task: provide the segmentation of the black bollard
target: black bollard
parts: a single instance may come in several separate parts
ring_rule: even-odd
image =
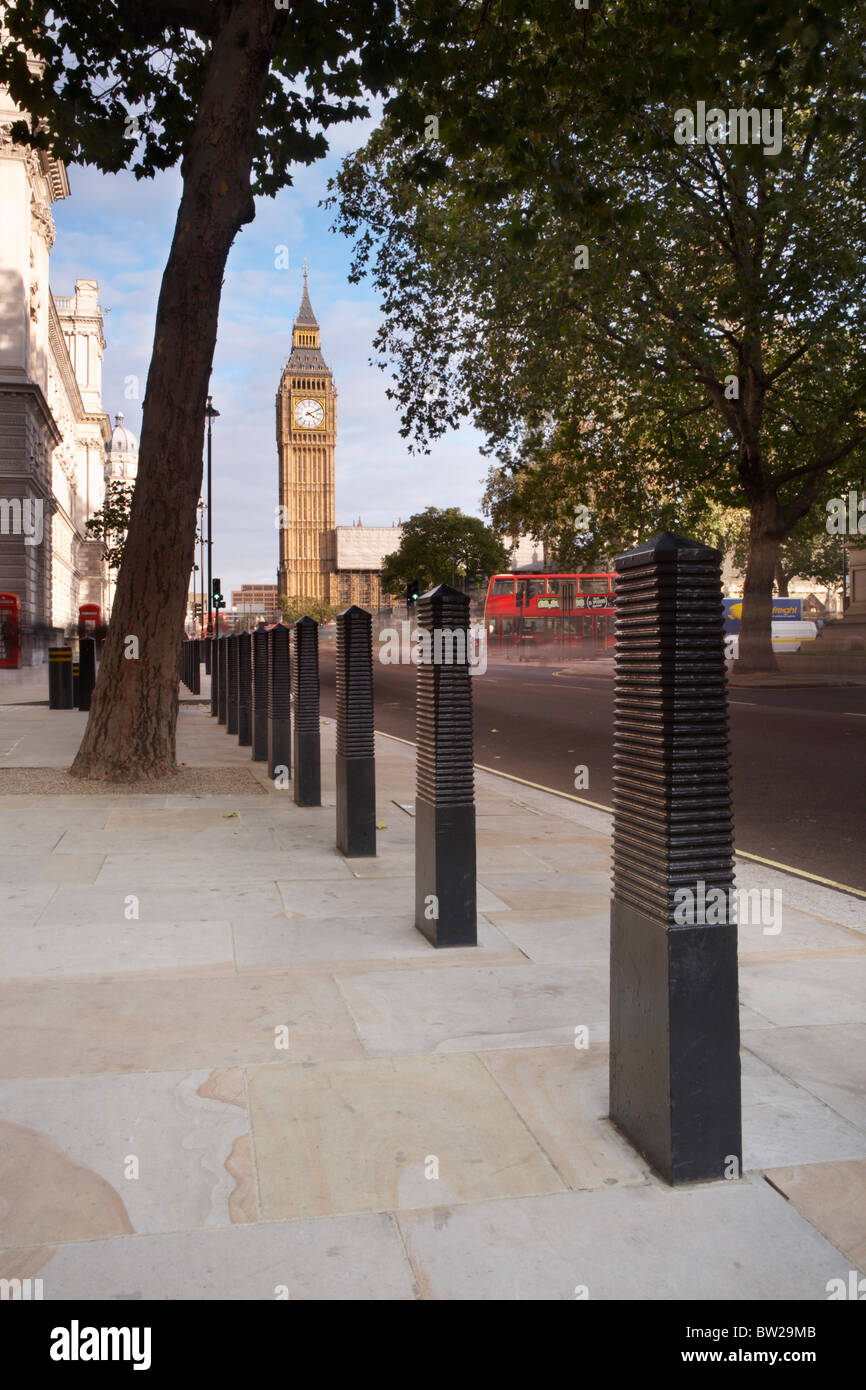
[[[209,677],[211,674],[211,660],[212,638],[209,637],[202,639],[203,658],[205,667],[205,672]]]
[[[73,661],[72,666],[72,707],[77,709],[79,707],[80,681],[80,663]]]
[[[252,759],[256,761],[266,761],[268,757],[268,710],[267,706],[268,684],[268,633],[263,627],[252,633],[252,738],[251,743]]]
[[[682,537],[664,533],[617,559],[614,756],[614,889],[611,916],[610,1118],[669,1183],[739,1176],[741,1169],[740,1078],[736,923],[727,908],[733,897],[733,829],[719,552]]]
[[[220,640],[211,637],[210,641],[211,651],[211,686],[210,709],[211,716],[217,718],[219,710],[219,683],[220,679],[219,668],[221,649]]]
[[[91,706],[91,699],[96,680],[96,643],[93,637],[82,637],[79,643],[79,677],[78,708],[83,711],[89,711]]]
[[[418,629],[430,635],[419,646],[416,707],[417,774],[415,829],[415,925],[435,947],[472,946],[477,944],[476,876],[472,701],[469,661],[469,599],[450,586],[441,585],[421,596],[417,601]]]
[[[219,674],[218,697],[218,723],[225,725],[227,720],[228,694],[228,636],[224,635],[219,638]]]
[[[226,706],[227,710],[226,731],[229,735],[237,736],[238,728],[238,683],[237,679],[238,661],[238,639],[237,634],[231,634],[227,639],[227,689]]]
[[[49,709],[73,709],[72,647],[49,647]]]
[[[292,660],[292,691],[294,707],[293,736],[294,764],[294,800],[298,806],[321,806],[321,796],[319,697],[320,693],[318,662],[318,624],[311,617],[303,617],[294,624],[294,634]]]
[[[283,787],[291,774],[291,679],[290,628],[281,622],[274,625],[267,633],[267,749],[268,775],[273,779],[279,776]]]
[[[336,649],[336,803],[337,847],[344,855],[352,857],[376,856],[374,715],[373,709],[372,640],[371,614],[354,605],[337,616]]]
[[[237,662],[238,702],[238,746],[252,746],[252,730],[251,723],[252,717],[251,700],[252,696],[251,687],[252,675],[251,652],[251,634],[243,631],[237,638],[238,657]]]

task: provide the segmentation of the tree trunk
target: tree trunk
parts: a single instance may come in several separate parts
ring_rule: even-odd
[[[781,538],[770,514],[770,504],[763,503],[752,505],[750,520],[749,551],[743,592],[744,596],[739,638],[739,653],[736,670],[741,673],[772,672],[779,670],[772,647],[771,625],[773,584]]]
[[[779,561],[777,560],[775,568],[775,581],[779,597],[788,597],[788,586],[790,578],[794,577],[786,572]]]
[[[105,780],[150,780],[175,773],[175,739],[178,704],[177,652],[183,629],[189,578],[194,556],[197,504],[200,496],[206,399],[216,339],[222,282],[228,254],[238,230],[255,216],[250,179],[260,105],[271,59],[286,15],[269,0],[244,0],[224,9],[224,23],[216,35],[194,127],[182,164],[183,190],[172,245],[162,281],[143,411],[138,475],[107,641],[85,735],[70,772],[77,777]]]

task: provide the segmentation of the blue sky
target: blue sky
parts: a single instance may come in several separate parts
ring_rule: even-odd
[[[480,436],[468,427],[441,440],[429,456],[410,455],[399,433],[399,419],[385,393],[389,377],[368,362],[380,315],[370,283],[349,284],[350,242],[330,230],[332,215],[318,206],[341,156],[362,143],[372,121],[332,128],[330,156],[313,166],[296,170],[294,184],[273,199],[258,199],[256,218],[236,238],[226,271],[211,389],[220,417],[214,424],[214,569],[227,591],[243,582],[275,582],[278,538],[273,522],[278,489],[273,398],[291,345],[291,327],[301,296],[303,259],[309,262],[311,300],[320,322],[323,353],[334,374],[339,395],[336,464],[337,524],[350,524],[360,515],[366,525],[387,525],[427,506],[456,506],[477,515],[489,463],[479,453]],[[130,174],[103,175],[92,168],[70,168],[71,198],[52,206],[58,233],[51,257],[51,285],[56,296],[72,294],[76,278],[97,278],[106,315],[103,403],[112,420],[119,410],[134,433],[140,433],[140,406],[152,344],[156,299],[175,221],[181,186],[177,170],[139,183]],[[288,246],[289,269],[275,269],[275,247]],[[138,400],[125,397],[129,377],[138,377]]]

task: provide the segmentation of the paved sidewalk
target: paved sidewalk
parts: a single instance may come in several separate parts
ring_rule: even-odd
[[[739,863],[739,885],[783,890],[782,932],[741,928],[745,1178],[672,1190],[656,1178],[607,1120],[609,817],[589,807],[487,772],[478,772],[479,948],[436,952],[412,926],[414,749],[396,739],[377,738],[379,857],[348,862],[334,850],[333,724],[323,720],[323,809],[297,809],[200,706],[185,705],[179,714],[179,756],[192,769],[249,770],[243,794],[0,794],[5,909],[0,936],[0,1277],[41,1277],[46,1299],[570,1299],[585,1288],[590,1299],[827,1299],[827,1281],[866,1269],[866,1100],[861,1077],[866,1028],[866,903],[754,864]],[[63,768],[70,761],[87,716],[36,709],[0,708],[0,768]],[[578,1027],[588,1028],[588,1048],[574,1046]]]

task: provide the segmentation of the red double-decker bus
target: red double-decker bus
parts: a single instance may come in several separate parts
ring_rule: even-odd
[[[614,573],[572,574],[511,574],[495,575],[490,579],[485,607],[485,622],[488,646],[494,649],[518,648],[524,651],[546,646],[563,648],[563,654],[606,650],[614,645],[614,593],[615,577]]]

